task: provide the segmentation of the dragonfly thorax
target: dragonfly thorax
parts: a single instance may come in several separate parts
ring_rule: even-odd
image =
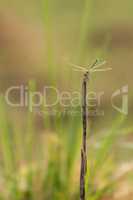
[[[89,71],[87,71],[84,75],[85,80],[88,80],[89,78]]]

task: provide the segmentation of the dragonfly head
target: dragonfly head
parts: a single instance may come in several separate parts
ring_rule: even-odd
[[[87,71],[84,75],[85,80],[89,80],[89,71]]]

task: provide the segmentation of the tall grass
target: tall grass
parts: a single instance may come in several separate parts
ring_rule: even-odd
[[[29,104],[28,112],[25,113],[25,123],[23,129],[22,129],[17,122],[17,118],[15,119],[16,123],[14,124],[9,114],[8,108],[4,101],[4,97],[0,96],[0,165],[0,200],[49,200],[75,200],[79,199],[80,150],[81,144],[81,133],[82,131],[81,114],[76,116],[66,115],[54,116],[42,114],[43,122],[43,130],[40,130],[36,125],[36,113],[31,111],[32,105]],[[113,148],[115,143],[120,136],[119,132],[121,124],[125,122],[123,116],[118,116],[118,118],[112,122],[112,126],[110,126],[102,142],[100,140],[100,147],[96,149],[93,147],[90,153],[90,145],[88,148],[88,168],[86,178],[86,200],[99,200],[107,194],[111,195],[113,193],[114,181],[107,176],[108,173],[113,174],[114,167]],[[55,62],[54,53],[52,22],[52,1],[46,0],[41,0],[42,10],[42,17],[44,25],[44,31],[46,31],[47,49],[47,64],[49,68],[48,75],[51,82],[55,82],[55,70],[54,66]],[[86,0],[84,3],[84,10],[80,29],[79,44],[76,54],[76,60],[83,63],[88,51],[86,49],[86,43],[89,32],[89,27],[93,23],[92,16],[92,0]],[[31,95],[36,89],[36,85],[34,81],[29,81],[29,94]],[[97,183],[102,182],[106,179],[104,186],[100,187]],[[88,137],[88,144],[90,140]]]
[[[1,189],[2,191],[2,200],[7,199],[32,199],[49,199],[49,198],[56,199],[77,199],[79,195],[79,167],[80,157],[81,123],[81,116],[69,118],[67,116],[59,118],[53,131],[53,133],[48,133],[42,137],[38,135],[41,140],[37,140],[37,131],[33,123],[30,123],[30,129],[27,123],[27,129],[29,132],[30,139],[26,140],[24,140],[23,147],[27,149],[24,156],[26,160],[19,154],[19,159],[22,162],[18,165],[15,160],[18,156],[19,151],[15,145],[14,134],[11,130],[11,120],[7,121],[6,111],[6,107],[2,96],[0,99],[0,122],[0,148],[2,156],[1,159],[1,169],[2,175],[1,177],[4,181]],[[99,171],[104,171],[103,175],[106,174],[106,170],[102,167],[108,163],[108,158],[113,154],[112,147],[119,136],[120,138],[119,131],[120,127],[123,122],[124,118],[123,116],[119,116],[117,120],[112,123],[112,126],[103,141],[101,141],[99,149],[94,150],[92,158],[88,153],[88,173],[86,177],[86,183],[87,199],[98,200],[107,193],[110,192],[113,183],[111,180],[105,184],[103,188],[95,188],[95,180]],[[93,169],[90,170],[91,165],[89,165],[93,158]],[[33,118],[34,113],[30,113],[30,119]],[[17,134],[23,134],[22,132],[18,130]],[[31,145],[31,141],[35,141],[34,145]],[[36,152],[36,145],[38,150]],[[27,119],[29,121],[29,115]],[[26,135],[22,136],[26,138]]]
[[[50,0],[41,0],[41,13],[44,30],[45,36],[45,41],[44,46],[45,46],[47,50],[46,51],[46,55],[44,63],[47,65],[48,73],[50,75],[49,79],[51,82],[52,84],[54,81],[54,84],[56,79],[55,75],[56,71],[55,70],[55,57],[54,52],[55,50],[54,45],[53,24],[53,11],[52,13],[53,6],[53,2]]]
[[[84,62],[84,61],[86,58],[87,49],[88,49],[89,42],[88,37],[89,39],[89,33],[90,35],[93,25],[93,1],[91,0],[85,0],[83,3],[84,6],[83,7],[81,22],[80,26],[79,43],[77,55],[77,61],[80,62]],[[86,45],[87,43],[88,45]]]

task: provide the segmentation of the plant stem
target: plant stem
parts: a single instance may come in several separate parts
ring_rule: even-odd
[[[85,178],[87,170],[87,150],[86,146],[88,145],[86,145],[87,141],[86,143],[87,131],[87,88],[88,76],[88,72],[84,74],[82,89],[83,94],[81,95],[83,95],[82,99],[83,97],[82,108],[82,112],[83,128],[82,144],[81,153],[81,163],[80,180],[80,200],[85,200]]]

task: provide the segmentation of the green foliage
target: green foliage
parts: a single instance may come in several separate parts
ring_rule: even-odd
[[[15,124],[12,122],[10,114],[10,109],[6,107],[3,96],[0,96],[0,200],[66,200],[75,200],[79,199],[79,186],[81,135],[82,130],[81,113],[75,116],[69,115],[65,115],[53,116],[45,114],[42,106],[43,129],[40,131],[38,127],[36,127],[36,113],[32,110],[33,106],[31,102],[29,102],[28,112],[24,113],[25,122],[23,127],[19,126],[19,119],[15,118]],[[121,124],[124,122],[124,118],[121,114],[117,120],[112,122],[112,126],[107,131],[105,137],[99,141],[100,147],[96,149],[94,147],[88,149],[88,172],[86,176],[86,189],[87,193],[86,200],[100,200],[106,194],[111,194],[116,184],[110,177],[113,173],[114,155],[113,150],[114,144],[121,135],[126,133],[133,130],[133,129],[125,128],[122,134],[119,132]],[[41,0],[41,9],[40,9],[45,35],[46,57],[43,65],[48,66],[48,74],[47,74],[49,83],[55,83],[57,72],[60,74],[61,68],[64,67],[60,63],[57,71],[55,69],[57,66],[55,60],[55,50],[60,45],[59,43],[55,49],[54,43],[54,31],[53,21],[55,20],[53,14],[53,8],[55,4],[52,0]],[[86,0],[82,3],[83,7],[81,19],[79,27],[80,32],[78,35],[78,39],[75,50],[75,43],[74,46],[74,55],[70,55],[75,58],[77,64],[78,63],[86,62],[91,55],[90,46],[88,49],[88,36],[93,25],[93,0]],[[29,82],[29,97],[36,89],[36,84],[33,80]],[[106,178],[106,182],[102,187],[96,186],[97,178],[100,183]],[[101,56],[102,49],[96,49],[94,55],[98,52]],[[68,80],[69,86],[73,87],[74,83],[70,86],[71,80],[71,75]],[[63,70],[63,75],[59,79],[64,78],[66,74]],[[64,56],[62,52],[59,52],[59,56]],[[68,53],[71,54],[71,48],[69,48]],[[67,22],[70,29],[69,24],[70,17]],[[106,50],[109,44],[105,45]],[[64,9],[60,12],[64,14]],[[75,82],[79,84],[79,79]],[[111,159],[111,163],[107,164]]]
[[[2,187],[6,187],[6,192],[3,188],[3,199],[22,200],[31,200],[36,199],[37,195],[39,200],[48,199],[52,199],[56,200],[61,199],[67,200],[68,199],[77,199],[79,192],[79,173],[80,153],[81,127],[81,116],[73,116],[71,119],[66,116],[58,118],[58,121],[55,121],[56,126],[54,127],[52,132],[50,134],[50,129],[45,129],[48,131],[44,139],[38,140],[36,138],[37,134],[35,126],[34,127],[33,113],[28,114],[27,123],[30,119],[30,124],[27,124],[27,136],[29,132],[30,134],[28,137],[28,144],[26,139],[23,142],[23,146],[26,150],[24,155],[25,161],[20,164],[16,163],[14,159],[18,157],[19,150],[15,149],[16,138],[20,140],[18,136],[13,140],[15,134],[9,128],[9,120],[7,120],[5,104],[2,95],[0,101],[0,111],[1,115],[0,132],[0,147],[2,155],[1,164],[4,182]],[[111,180],[101,188],[95,188],[95,179],[100,171],[104,170],[104,177],[106,173],[104,166],[108,163],[108,158],[112,153],[112,148],[117,138],[120,137],[118,131],[124,119],[121,115],[115,122],[114,120],[112,127],[109,132],[100,143],[100,148],[93,152],[93,169],[89,168],[92,165],[88,165],[88,172],[86,179],[87,180],[86,187],[88,191],[87,199],[98,200],[106,194],[112,192],[115,183]],[[19,154],[19,161],[23,160],[22,154]],[[90,163],[92,157],[88,157],[88,163]],[[19,130],[16,134],[23,134]],[[6,196],[8,191],[8,197]]]

